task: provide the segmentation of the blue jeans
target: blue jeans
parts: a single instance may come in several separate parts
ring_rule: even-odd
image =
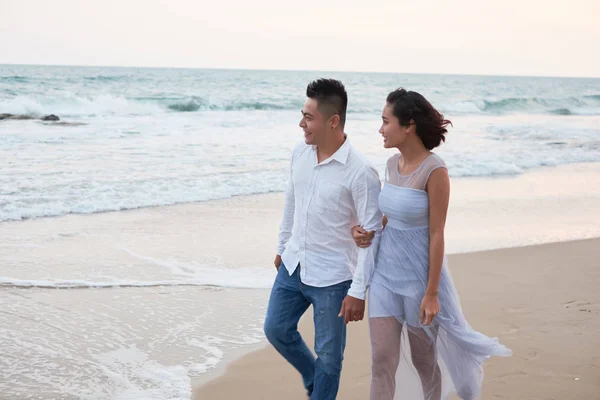
[[[346,326],[343,318],[338,317],[342,303],[350,286],[351,280],[327,287],[314,287],[303,284],[299,275],[300,265],[290,277],[285,265],[281,264],[271,292],[264,328],[267,339],[283,357],[299,371],[311,400],[335,400],[338,390],[346,339]],[[316,360],[297,330],[298,321],[312,303],[314,311],[315,345]]]

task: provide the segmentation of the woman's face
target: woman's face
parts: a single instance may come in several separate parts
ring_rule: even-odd
[[[382,124],[379,133],[382,135],[384,148],[400,148],[405,141],[408,135],[408,131],[412,125],[404,126],[400,125],[400,121],[398,119],[393,113],[393,105],[388,104],[386,103],[382,113]]]

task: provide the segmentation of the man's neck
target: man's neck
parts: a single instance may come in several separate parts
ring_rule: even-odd
[[[343,131],[338,131],[334,136],[333,134],[330,140],[317,146],[317,158],[319,163],[331,157],[334,153],[338,151],[339,149],[344,143],[346,139],[346,136]]]

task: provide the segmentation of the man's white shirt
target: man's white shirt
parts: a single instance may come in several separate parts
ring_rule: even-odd
[[[352,279],[352,283],[348,295],[364,300],[375,264],[375,258],[382,227],[382,214],[379,210],[378,201],[381,185],[377,171],[363,156],[354,149],[346,138],[345,143],[329,158],[318,164],[316,147],[302,143],[295,147],[292,155],[290,179],[285,194],[285,207],[279,235],[278,251],[288,272],[291,276],[299,265],[301,282],[309,286],[326,287]],[[365,249],[358,248],[352,237],[350,228],[359,224],[367,231],[376,230],[376,235],[371,246]]]

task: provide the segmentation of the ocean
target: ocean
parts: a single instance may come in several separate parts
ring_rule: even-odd
[[[453,177],[512,175],[537,167],[600,160],[600,79],[475,76],[416,75],[396,74],[126,68],[19,66],[0,65],[0,112],[38,117],[53,113],[61,118],[60,123],[36,120],[0,120],[0,221],[47,217],[76,213],[95,213],[218,199],[234,196],[282,191],[284,187],[291,149],[302,137],[298,123],[307,83],[317,77],[335,77],[345,82],[349,96],[347,132],[353,144],[365,153],[382,172],[389,153],[382,148],[378,132],[381,112],[387,93],[400,86],[420,92],[454,122],[446,142],[438,151],[446,159]]]
[[[381,172],[392,151],[383,149],[379,133],[380,115],[387,93],[400,86],[423,93],[453,123],[445,143],[437,151],[450,167],[452,191],[447,230],[447,250],[452,253],[518,246],[600,236],[600,79],[271,71],[32,66],[0,65],[0,114],[8,113],[28,119],[0,119],[0,399],[191,399],[193,386],[212,377],[227,361],[265,342],[261,327],[274,270],[272,265],[281,210],[281,194],[288,175],[290,151],[303,138],[298,123],[308,81],[322,76],[343,80],[349,95],[347,133],[350,140]],[[56,114],[61,121],[40,121],[41,116]]]

